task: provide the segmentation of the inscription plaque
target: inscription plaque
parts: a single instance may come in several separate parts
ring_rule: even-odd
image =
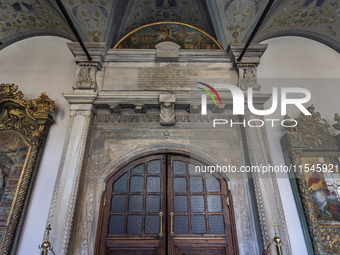
[[[181,68],[177,67],[171,67],[142,67],[138,68],[138,74],[137,87],[144,89],[153,89],[168,90],[185,89],[189,89],[190,85],[190,79],[192,75],[191,70],[186,67]]]

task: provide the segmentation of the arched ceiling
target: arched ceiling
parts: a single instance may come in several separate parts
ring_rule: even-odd
[[[24,38],[40,35],[55,35],[65,37],[70,39],[74,39],[72,32],[62,16],[46,1],[42,0],[0,0],[0,49],[12,43]]]
[[[340,52],[340,0],[294,0],[292,1],[284,1],[277,5],[264,25],[255,38],[255,41],[261,41],[270,38],[287,35],[298,35],[314,39],[326,44],[331,47]]]
[[[222,46],[226,47],[229,43],[239,43],[246,42],[265,8],[269,0],[61,0],[65,7],[73,23],[84,41],[105,42],[112,46],[127,33],[142,25],[160,21],[176,21],[193,25],[207,32],[216,38]],[[304,36],[324,43],[340,52],[340,0],[276,0],[260,29],[254,38],[254,42],[259,42],[274,37],[288,35]],[[54,35],[76,40],[74,35],[54,0],[0,0],[0,49],[23,38],[40,35]]]

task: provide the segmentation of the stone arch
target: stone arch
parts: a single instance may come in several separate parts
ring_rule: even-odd
[[[102,175],[102,179],[105,183],[118,171],[135,160],[140,158],[154,154],[169,153],[174,153],[186,156],[191,156],[197,160],[208,165],[223,165],[223,164],[208,154],[196,148],[184,145],[178,144],[174,144],[162,143],[154,145],[156,144],[141,147],[134,150],[105,167]],[[233,179],[230,175],[221,173],[223,177],[227,182]]]

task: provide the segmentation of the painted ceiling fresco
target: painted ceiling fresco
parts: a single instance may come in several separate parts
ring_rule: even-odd
[[[128,33],[144,25],[156,22],[181,22],[197,27],[219,39],[224,48],[229,43],[243,43],[247,41],[251,32],[264,10],[269,0],[206,0],[202,1],[192,0],[62,0],[65,7],[84,41],[105,42],[111,47]],[[253,42],[259,42],[274,37],[284,35],[296,35],[303,36],[323,42],[340,52],[340,0],[276,0],[255,38]],[[54,35],[61,36],[74,40],[75,38],[54,0],[0,0],[0,49],[23,38],[35,35]]]
[[[289,1],[281,6],[268,21],[255,39],[259,40],[262,38],[270,37],[270,35],[281,34],[289,34],[289,31],[302,31],[314,33],[317,36],[328,38],[339,44],[340,40],[340,0],[297,0],[295,1]]]
[[[66,8],[68,12],[74,19],[80,27],[89,41],[99,42],[104,40],[108,24],[109,17],[113,9],[113,2],[115,1],[109,0],[64,0],[63,3]]]
[[[43,0],[0,0],[0,40],[1,44],[4,43],[14,36],[25,37],[24,33],[31,32],[37,34],[46,34],[62,36],[73,39],[74,37],[66,22],[64,20],[48,3]]]
[[[220,16],[222,22],[223,28],[227,43],[241,43],[249,30],[253,25],[256,20],[260,17],[264,9],[268,2],[268,0],[251,0],[253,1],[245,0],[217,0],[218,7]]]
[[[124,30],[124,34],[125,34],[140,26],[150,23],[158,22],[163,21],[174,21],[181,22],[196,26],[205,31],[209,31],[208,27],[204,21],[204,19],[199,9],[195,0],[135,0],[133,4],[125,25]]]

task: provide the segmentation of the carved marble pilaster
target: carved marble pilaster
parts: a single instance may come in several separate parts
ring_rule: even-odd
[[[93,115],[93,108],[92,104],[72,104],[70,107],[69,123],[61,161],[59,166],[59,170],[54,191],[47,224],[51,224],[53,229],[50,233],[50,239],[53,244],[55,253],[60,255],[67,254],[70,238],[71,240],[71,231],[74,217],[76,201],[83,169],[84,162]]]
[[[160,109],[160,124],[164,126],[172,126],[176,124],[175,113],[175,103],[176,99],[175,94],[171,94],[169,93],[167,94],[161,94],[159,95]]]
[[[60,255],[67,254],[72,237],[71,232],[74,226],[75,210],[76,205],[79,194],[80,184],[83,173],[88,142],[91,131],[91,124],[93,120],[93,115],[94,109],[93,102],[97,96],[96,90],[99,86],[97,74],[102,68],[104,59],[107,53],[107,47],[105,43],[84,43],[92,59],[89,60],[78,43],[66,43],[74,56],[77,64],[76,77],[76,82],[73,87],[74,91],[63,95],[71,105],[70,108],[69,123],[62,156],[59,167],[57,179],[55,186],[47,224],[51,224],[53,229],[50,234],[50,239],[53,244],[55,252]]]
[[[239,250],[239,254],[255,255],[258,254],[258,246],[256,241],[256,231],[254,225],[254,221],[252,217],[254,216],[253,208],[251,208],[250,198],[249,191],[249,184],[245,181],[235,181],[233,180],[228,182],[229,189],[231,190],[235,215],[236,215],[235,219],[237,234]]]
[[[272,225],[273,221],[279,223],[278,232],[277,232],[285,244],[283,247],[283,253],[288,255],[292,254],[290,243],[281,200],[276,175],[274,174],[253,173],[253,179],[255,191],[258,212],[260,221],[264,247],[267,247],[275,235]],[[248,147],[250,164],[255,166],[266,165],[273,165],[270,153],[267,135],[264,127],[258,128],[251,127],[245,127],[246,141]],[[251,119],[258,119],[261,117],[251,114],[246,114],[245,117],[246,122]],[[275,254],[275,247],[271,247],[272,254]]]
[[[238,86],[243,90],[247,90],[248,88],[252,88],[255,90],[259,90],[261,86],[257,82],[257,67],[260,63],[260,59],[267,47],[267,44],[250,44],[246,52],[243,57],[240,61],[238,59],[241,53],[245,46],[245,44],[236,44],[238,45],[230,44],[227,49],[232,60],[234,68],[238,71],[239,75]]]

